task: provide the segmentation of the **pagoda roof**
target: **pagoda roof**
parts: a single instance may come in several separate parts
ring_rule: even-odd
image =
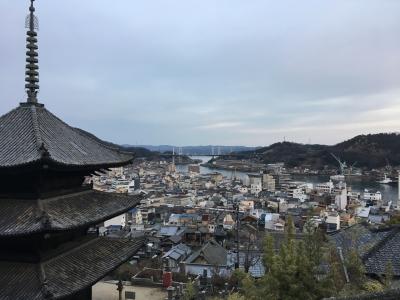
[[[102,237],[98,237],[63,254],[40,263],[27,263],[0,261],[0,299],[11,299],[16,300],[29,299],[33,300],[46,299],[60,299],[78,292],[93,285],[110,272],[126,261],[136,253],[144,244],[144,238],[126,239],[117,239]]]
[[[93,190],[92,190],[45,199],[34,200],[14,199],[0,199],[0,237],[28,235],[28,234],[59,231],[94,225],[121,214],[125,212],[139,204],[141,196],[102,192]]]
[[[31,165],[42,162],[52,166],[67,167],[103,168],[114,167],[124,165],[132,161],[133,156],[123,152],[109,144],[82,130],[70,126],[58,118],[45,108],[44,105],[36,103],[21,103],[18,107],[0,117],[0,168],[13,168]]]

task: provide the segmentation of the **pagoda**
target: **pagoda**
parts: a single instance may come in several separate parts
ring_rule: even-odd
[[[133,160],[132,156],[122,152],[82,130],[69,126],[50,112],[38,101],[39,77],[37,34],[37,19],[34,14],[34,0],[30,0],[29,14],[26,20],[27,33],[26,84],[27,100],[0,118],[0,299],[18,300],[59,299],[91,299],[91,286],[130,258],[145,244],[143,239],[100,237],[96,234],[88,234],[89,229],[136,206],[140,200],[137,196],[102,192],[94,190],[92,184],[85,184],[85,178],[99,171],[128,164]]]

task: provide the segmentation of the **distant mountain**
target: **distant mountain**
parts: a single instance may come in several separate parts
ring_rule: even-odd
[[[149,157],[153,157],[158,155],[158,153],[153,152],[147,149],[142,147],[126,146],[120,146],[123,151],[126,151],[135,154],[135,157],[144,157],[148,158]]]
[[[228,154],[233,152],[252,151],[256,150],[258,147],[234,146],[211,145],[201,146],[184,146],[180,147],[176,146],[168,145],[160,145],[156,146],[150,145],[141,145],[137,147],[147,148],[148,150],[162,153],[167,152],[172,152],[174,148],[177,155],[181,147],[182,153],[182,154],[187,155],[211,155],[212,153],[217,154]],[[127,146],[126,144],[122,146]]]
[[[337,166],[337,163],[330,153],[332,153],[339,157],[350,165],[356,163],[356,167],[374,168],[378,168],[386,166],[388,161],[393,166],[400,166],[400,135],[396,133],[383,133],[379,134],[360,135],[341,143],[332,146],[324,145],[318,145],[302,144],[287,142],[276,143],[269,146],[260,148],[255,151],[265,163],[284,162],[289,166],[311,166],[314,168],[321,169],[326,165],[333,166]]]
[[[141,147],[125,146],[118,145],[107,141],[105,141],[99,138],[93,134],[84,130],[79,128],[74,128],[77,130],[88,136],[94,140],[95,140],[111,148],[117,149],[123,151],[131,153],[135,155],[135,157],[151,157],[157,154],[152,152],[147,149]]]

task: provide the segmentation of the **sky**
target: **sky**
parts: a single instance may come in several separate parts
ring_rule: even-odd
[[[400,131],[400,0],[295,0],[291,1],[255,0],[148,0],[144,1],[122,0],[35,0],[36,14],[39,19],[40,101],[52,112],[72,126],[87,130],[106,140],[121,144],[226,145],[261,146],[284,140],[302,143],[334,144],[359,134]],[[25,43],[25,17],[28,11],[29,0],[0,0],[0,116],[27,99],[24,89]]]

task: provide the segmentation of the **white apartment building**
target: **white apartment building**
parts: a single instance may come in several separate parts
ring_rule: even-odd
[[[343,189],[339,191],[338,191],[335,196],[335,204],[339,211],[344,210],[345,210],[347,206],[347,189]]]
[[[374,191],[366,189],[365,188],[363,195],[363,199],[366,200],[377,201],[381,201],[382,199],[382,195],[380,191]]]
[[[248,174],[250,187],[250,191],[251,193],[256,195],[262,191],[263,183],[263,178],[261,174]]]
[[[330,194],[332,191],[334,187],[334,185],[332,181],[330,180],[329,182],[321,183],[319,183],[315,185],[315,189],[318,193],[323,194]]]

